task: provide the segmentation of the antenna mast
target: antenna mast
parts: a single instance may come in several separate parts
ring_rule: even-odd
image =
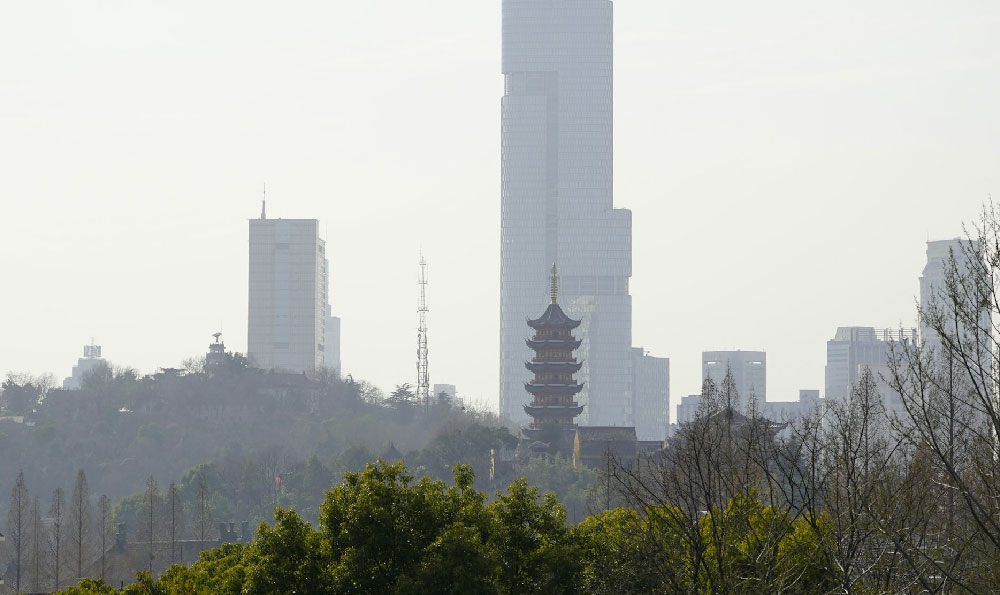
[[[426,316],[428,309],[426,302],[426,287],[427,283],[426,272],[426,261],[421,253],[419,264],[420,270],[418,281],[419,289],[418,319],[419,323],[418,327],[417,352],[417,398],[427,409],[430,403],[428,361],[427,325]]]

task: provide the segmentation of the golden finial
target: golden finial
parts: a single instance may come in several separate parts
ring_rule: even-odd
[[[559,281],[557,273],[556,265],[553,263],[551,271],[550,284],[550,289],[551,303],[556,305],[557,301],[558,287]]]

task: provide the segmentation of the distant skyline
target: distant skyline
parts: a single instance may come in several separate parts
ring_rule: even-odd
[[[229,348],[246,352],[247,220],[259,213],[262,184],[268,183],[268,217],[320,219],[330,261],[332,314],[341,317],[343,370],[390,391],[395,383],[414,382],[418,252],[428,258],[430,381],[453,384],[471,401],[495,406],[498,386],[500,165],[500,2],[386,0],[378,3],[150,2],[8,3],[0,8],[0,265],[5,281],[0,300],[0,371],[67,374],[92,336],[109,361],[149,372],[204,352],[218,329]],[[699,4],[642,0],[615,1],[615,204],[633,212],[633,343],[670,359],[673,400],[699,391],[701,352],[734,349],[767,351],[769,399],[794,400],[800,389],[823,388],[826,341],[842,326],[915,325],[915,308],[928,240],[961,236],[961,222],[974,219],[987,193],[1000,191],[1000,51],[1000,5],[989,2],[852,2],[819,6],[791,2]]]

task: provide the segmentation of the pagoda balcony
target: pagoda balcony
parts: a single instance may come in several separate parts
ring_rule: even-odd
[[[526,343],[528,347],[535,351],[548,350],[560,350],[571,351],[575,350],[581,346],[582,342],[581,340],[562,338],[553,338],[551,339],[527,339]]]
[[[572,361],[570,362],[536,361],[525,362],[526,369],[536,374],[542,373],[565,374],[572,374],[578,372],[582,366],[582,362],[578,362]]]
[[[525,383],[525,390],[534,396],[540,396],[551,395],[555,396],[564,395],[574,395],[582,391],[583,385],[578,383],[570,384],[563,384],[549,383],[543,384]]]

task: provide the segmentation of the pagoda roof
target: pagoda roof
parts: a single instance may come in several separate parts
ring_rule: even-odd
[[[545,371],[577,373],[582,367],[582,362],[541,362],[527,361],[524,366],[530,371],[534,373]]]
[[[573,417],[578,416],[583,410],[583,405],[545,406],[525,405],[523,406],[525,413],[532,417],[559,416],[563,416],[571,413]]]
[[[529,326],[536,329],[551,328],[558,328],[573,329],[577,327],[581,324],[581,320],[575,320],[568,317],[557,303],[553,302],[547,308],[540,318],[527,320]]]
[[[583,388],[583,384],[539,384],[525,383],[525,390],[534,396],[543,395],[574,395],[580,392]]]
[[[553,339],[526,339],[526,343],[529,348],[536,351],[547,348],[574,350],[580,347],[582,341],[576,339],[557,338]]]

